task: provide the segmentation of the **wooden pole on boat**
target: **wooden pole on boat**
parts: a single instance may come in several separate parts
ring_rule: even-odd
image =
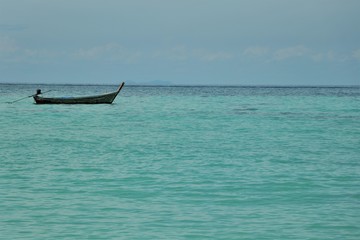
[[[24,98],[18,99],[17,100],[10,102],[6,102],[10,104],[11,104],[25,99],[31,97],[35,96],[36,95],[38,94],[34,94],[26,97],[22,97]],[[53,90],[49,90],[49,91],[44,92],[41,94],[46,93],[51,91]]]

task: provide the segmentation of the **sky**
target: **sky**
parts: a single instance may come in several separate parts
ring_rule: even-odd
[[[0,0],[0,83],[14,83],[117,84],[123,81],[132,84],[225,85],[360,85],[360,0],[354,0]]]

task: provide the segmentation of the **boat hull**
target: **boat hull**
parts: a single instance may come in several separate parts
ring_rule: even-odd
[[[36,104],[112,104],[118,94],[124,85],[124,83],[122,83],[119,87],[117,91],[115,92],[99,95],[94,96],[78,97],[67,97],[49,98],[43,97],[36,95],[33,96],[34,100],[35,100]]]

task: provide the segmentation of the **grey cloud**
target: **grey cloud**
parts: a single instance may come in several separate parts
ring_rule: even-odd
[[[20,31],[24,30],[28,28],[28,26],[24,24],[0,24],[0,31]]]

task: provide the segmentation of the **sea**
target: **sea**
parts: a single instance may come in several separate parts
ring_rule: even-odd
[[[117,86],[105,85],[58,85],[0,84],[0,239],[237,239],[342,239],[360,239],[360,87],[210,86],[125,86],[112,105],[36,105],[30,96],[39,88],[49,96],[75,96],[99,94],[116,90]]]

